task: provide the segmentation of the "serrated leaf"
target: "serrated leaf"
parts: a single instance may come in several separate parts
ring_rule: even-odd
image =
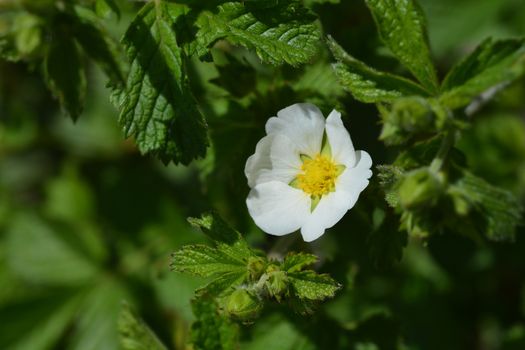
[[[85,53],[94,61],[95,61],[106,74],[114,85],[124,85],[125,80],[116,45],[111,39],[101,26],[97,24],[95,18],[86,11],[79,11],[79,16],[74,18],[73,27],[75,38],[82,48]]]
[[[452,69],[447,75],[443,83],[442,88],[443,93],[440,99],[442,103],[451,108],[458,108],[466,105],[470,103],[477,97],[493,88],[497,90],[498,86],[504,85],[513,81],[525,73],[525,39],[520,39],[494,40],[489,38],[479,45],[474,51],[455,66]]]
[[[118,323],[120,338],[120,343],[123,350],[166,350],[166,348],[146,324],[133,313],[128,304],[123,304]]]
[[[357,100],[367,103],[390,102],[400,97],[417,95],[428,96],[428,92],[416,83],[402,77],[378,71],[346,53],[343,48],[338,45],[333,38],[329,37],[327,41],[329,47],[338,63],[334,64],[333,68],[341,85],[354,96]]]
[[[484,235],[489,239],[497,241],[510,241],[514,240],[516,227],[521,223],[524,208],[520,201],[511,193],[503,189],[494,186],[488,183],[484,180],[466,172],[464,176],[449,188],[449,193],[460,196],[478,213],[480,218],[484,223],[482,230]]]
[[[202,56],[208,51],[205,49],[220,39],[225,39],[236,45],[241,45],[256,52],[263,62],[278,65],[285,63],[296,65],[307,62],[318,50],[321,33],[315,17],[297,1],[291,0],[280,1],[277,6],[266,8],[238,2],[228,2],[220,5],[215,13],[208,11],[203,12],[197,22],[199,28],[193,48]]]
[[[380,37],[384,43],[407,69],[408,68],[412,73],[421,83],[426,88],[432,93],[437,92],[438,83],[435,69],[431,58],[426,29],[426,20],[421,9],[415,0],[365,0],[377,25]]]
[[[118,94],[120,113],[119,120],[126,136],[134,136],[141,152],[156,155],[163,161],[187,164],[195,158],[204,156],[208,144],[205,121],[190,90],[186,73],[184,51],[178,46],[176,34],[173,28],[180,12],[179,5],[162,1],[147,3],[140,11],[128,29],[123,40],[131,65],[125,89]]]
[[[220,216],[213,212],[201,215],[201,218],[189,218],[188,220],[191,224],[200,228],[204,234],[205,234],[210,238],[215,241],[222,242],[228,244],[233,244],[242,239],[242,235],[237,231],[229,226]]]
[[[193,245],[184,247],[172,255],[172,262],[171,266],[174,271],[191,274],[203,277],[208,277],[223,273],[238,272],[246,270],[246,264],[243,260],[238,260],[234,257],[230,256],[219,250],[205,245]]]
[[[307,267],[309,267],[316,263],[318,260],[317,256],[310,254],[299,252],[301,253],[296,253],[292,252],[292,253],[287,254],[282,264],[282,270],[286,271],[287,273],[291,273],[300,271]]]
[[[230,227],[215,213],[204,214],[201,218],[193,218],[187,219],[194,225],[200,227],[205,234],[214,240],[215,248],[203,245],[186,246],[172,254],[172,260],[171,265],[172,269],[178,272],[191,274],[203,277],[215,277],[212,281],[205,286],[197,290],[197,295],[212,295],[217,297],[231,293],[235,287],[245,282],[248,277],[248,270],[249,259],[258,255],[250,248],[239,232]]]
[[[232,228],[215,213],[210,213],[208,214],[204,214],[200,219],[196,218],[189,218],[189,222],[194,225],[200,227],[204,234],[205,234],[214,241],[218,249],[224,253],[238,260],[245,261],[251,256],[255,255],[246,242],[240,233]]]
[[[297,272],[288,274],[289,280],[296,296],[301,299],[316,300],[322,300],[333,297],[335,293],[341,286],[329,276],[325,274],[318,274],[313,271],[304,271],[302,272]]]
[[[247,271],[239,269],[238,271],[233,271],[225,273],[216,278],[205,286],[200,288],[195,291],[195,294],[198,296],[209,295],[207,296],[219,297],[226,296],[230,294],[234,291],[234,288],[244,283],[247,278]]]
[[[86,92],[86,78],[83,66],[77,45],[71,36],[58,28],[55,28],[51,40],[50,47],[44,62],[44,69],[47,84],[66,112],[70,115],[73,120],[77,119],[83,110]]]
[[[238,348],[238,341],[239,331],[238,326],[227,318],[220,315],[217,311],[217,305],[213,299],[205,298],[200,298],[192,300],[192,305],[193,311],[197,319],[191,326],[191,342],[196,350],[229,350]]]
[[[113,350],[118,348],[119,339],[118,328],[118,319],[121,309],[121,302],[130,298],[127,291],[123,285],[115,279],[105,276],[95,284],[91,288],[88,293],[84,293],[84,305],[77,312],[76,322],[70,340],[69,348],[77,350]]]

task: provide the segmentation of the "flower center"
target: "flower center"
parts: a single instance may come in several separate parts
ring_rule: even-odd
[[[297,187],[312,196],[319,197],[335,190],[335,181],[340,173],[340,167],[335,164],[330,158],[319,153],[315,158],[305,159],[301,167],[302,173],[298,174],[297,179]]]

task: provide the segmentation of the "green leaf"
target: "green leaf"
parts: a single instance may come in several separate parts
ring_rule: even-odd
[[[384,43],[400,61],[404,66],[410,70],[413,74],[429,92],[433,93],[437,92],[438,83],[436,73],[431,58],[426,29],[426,20],[421,9],[415,0],[365,0],[377,25],[380,37]]]
[[[282,265],[282,270],[286,271],[287,273],[291,273],[300,271],[307,267],[310,267],[318,261],[318,257],[312,254],[302,253],[303,252],[297,253],[292,252],[287,254]]]
[[[333,38],[328,37],[327,43],[338,63],[334,64],[333,68],[339,80],[340,84],[358,100],[367,103],[390,102],[400,97],[406,96],[419,95],[427,96],[428,94],[424,89],[416,83],[402,77],[378,71],[370,67],[346,53],[342,47],[337,44]]]
[[[203,245],[186,246],[173,254],[171,266],[175,271],[214,279],[207,285],[195,291],[198,297],[214,298],[221,309],[226,310],[229,316],[242,321],[249,321],[256,317],[264,306],[263,297],[276,301],[286,300],[298,310],[306,311],[312,309],[314,302],[333,296],[335,292],[340,286],[331,278],[327,275],[320,275],[311,270],[302,270],[318,261],[315,255],[304,253],[291,253],[287,255],[282,263],[269,262],[267,258],[256,254],[247,244],[238,232],[229,227],[216,214],[208,214],[199,219],[189,219],[193,224],[200,226],[207,235],[214,239],[215,248]]]
[[[525,39],[520,39],[494,40],[489,38],[479,45],[474,51],[450,70],[443,83],[442,88],[443,93],[440,99],[442,103],[451,108],[458,108],[467,105],[481,95],[482,99],[491,97],[500,87],[504,86],[520,77],[525,71]],[[494,88],[494,92],[489,90]]]
[[[277,6],[267,8],[238,2],[228,2],[219,6],[216,12],[204,11],[197,21],[197,25],[199,28],[193,48],[202,56],[207,52],[206,48],[223,38],[236,45],[241,45],[256,52],[263,62],[277,65],[285,63],[296,65],[306,62],[312,58],[318,50],[321,33],[315,17],[297,1],[293,0],[280,1]]]
[[[122,307],[118,322],[118,326],[120,337],[120,343],[123,350],[165,350],[166,348],[146,324],[134,314],[128,304],[123,304]]]
[[[118,320],[121,309],[121,302],[130,298],[123,285],[110,277],[99,279],[99,283],[93,285],[87,294],[83,307],[78,310],[77,318],[71,339],[71,343],[70,348],[76,350],[89,350],[93,349],[102,350],[113,350],[118,348],[119,341],[118,334]]]
[[[116,4],[115,0],[96,0],[95,5],[95,10],[98,16],[102,17],[107,18],[112,14],[115,14],[119,19],[120,17],[120,11],[117,4]]]
[[[398,207],[399,203],[399,198],[397,190],[395,187],[398,181],[403,175],[403,169],[399,167],[392,165],[377,165],[376,168],[378,172],[379,183],[385,194],[385,199],[389,206],[393,208]]]
[[[225,253],[220,250],[203,245],[194,245],[190,246],[186,246],[172,254],[172,262],[171,266],[174,271],[190,274],[203,277],[208,277],[220,274],[235,272],[239,272],[246,269],[246,263],[231,256]]]
[[[204,234],[205,234],[210,238],[215,241],[221,242],[232,245],[241,240],[242,240],[242,235],[237,231],[229,226],[217,213],[211,212],[211,213],[202,214],[201,218],[189,218],[188,220],[191,224],[200,228]]]
[[[78,174],[78,170],[70,165],[64,167],[62,174],[49,181],[46,185],[47,200],[44,206],[47,215],[55,219],[73,223],[78,226],[80,222],[84,222],[93,217],[95,211],[93,194],[88,186]]]
[[[520,201],[511,193],[503,189],[494,186],[488,183],[484,180],[466,172],[464,176],[447,190],[453,197],[460,198],[478,214],[477,223],[482,222],[482,232],[488,239],[498,241],[514,241],[515,233],[516,228],[521,222],[524,209]]]
[[[236,287],[242,285],[247,279],[247,271],[238,269],[238,271],[232,271],[222,274],[206,285],[196,290],[195,293],[198,296],[204,296],[202,295],[217,297],[219,298],[228,296],[233,292]]]
[[[82,295],[76,291],[59,291],[55,290],[52,294],[45,293],[0,307],[0,321],[2,324],[2,331],[0,335],[0,348],[5,349],[29,350],[40,349],[51,349],[58,348],[62,337],[74,319],[82,299]],[[18,288],[29,289],[28,284]]]
[[[241,284],[248,278],[250,258],[257,258],[256,254],[248,245],[239,232],[230,227],[215,213],[204,214],[201,219],[195,218],[187,219],[194,225],[200,227],[205,234],[214,240],[215,248],[203,245],[186,246],[172,254],[171,267],[174,271],[204,277],[216,277],[209,284],[197,290],[198,295],[208,294],[216,296],[227,295],[232,292],[235,287]]]
[[[44,66],[45,75],[47,84],[66,112],[70,115],[73,120],[77,119],[83,110],[86,92],[86,78],[83,66],[77,45],[70,34],[56,27],[52,36],[48,54],[45,59]]]
[[[283,314],[273,313],[259,320],[251,327],[250,338],[244,339],[240,347],[244,350],[266,350],[270,349],[289,350],[312,350],[319,349],[319,344],[316,346],[314,342],[303,329],[301,329],[298,323],[289,319]]]
[[[197,106],[189,87],[185,64],[185,56],[183,50],[178,46],[176,34],[173,28],[180,12],[180,7],[176,4],[159,1],[147,3],[138,14],[125,34],[123,41],[131,66],[125,90],[116,93],[120,110],[119,120],[126,136],[134,136],[141,152],[157,155],[162,161],[187,164],[195,158],[204,156],[208,144],[205,121]]]
[[[75,286],[87,284],[97,273],[97,268],[78,250],[50,227],[41,219],[34,215],[22,214],[12,218],[12,223],[8,231],[7,242],[8,248],[8,263],[13,271],[20,277],[27,281],[52,286]]]
[[[17,53],[23,58],[28,59],[37,56],[44,40],[44,23],[40,17],[27,13],[23,12],[16,16],[13,25],[12,33]]]
[[[336,291],[342,287],[339,284],[329,276],[325,274],[318,274],[313,271],[304,271],[302,272],[288,273],[289,280],[297,297],[301,299],[318,300],[322,300],[333,297]]]
[[[219,250],[235,259],[244,261],[255,254],[248,245],[240,233],[232,228],[215,213],[210,213],[208,214],[204,214],[201,219],[195,218],[190,218],[188,219],[191,224],[200,228],[203,232],[205,234],[214,241]]]
[[[75,38],[87,55],[98,64],[110,79],[113,84],[118,86],[126,84],[122,68],[119,62],[120,59],[116,44],[111,39],[108,33],[96,22],[96,18],[87,11],[78,11],[79,16],[74,19],[73,28]]]
[[[459,148],[468,155],[469,169],[476,174],[483,174],[483,179],[509,190],[519,197],[525,198],[525,124],[519,113],[512,112],[508,113],[498,111],[489,115],[485,114],[479,119],[464,133],[459,141]],[[518,94],[520,101],[522,96]]]
[[[206,298],[200,298],[192,300],[192,305],[193,311],[197,319],[191,326],[191,342],[196,350],[229,350],[238,348],[238,335],[239,331],[238,326],[225,317],[220,315],[217,311],[217,305],[212,299]]]

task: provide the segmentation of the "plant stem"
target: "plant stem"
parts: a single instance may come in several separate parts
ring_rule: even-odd
[[[442,168],[451,148],[455,145],[456,134],[454,130],[450,130],[445,132],[445,136],[442,140],[440,147],[437,153],[430,166],[430,170],[434,172],[438,172]]]

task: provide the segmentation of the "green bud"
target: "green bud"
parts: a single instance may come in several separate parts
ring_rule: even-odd
[[[411,210],[420,208],[424,206],[430,206],[434,204],[441,195],[444,189],[444,180],[443,175],[433,172],[428,168],[424,168],[416,169],[404,175],[398,185],[399,203],[406,209]]]
[[[266,267],[266,260],[260,257],[250,257],[248,260],[247,265],[249,276],[252,281],[255,281],[259,279],[264,272],[264,271]]]
[[[390,144],[400,144],[404,142],[414,134],[419,133],[426,133],[436,131],[436,116],[432,105],[430,101],[421,97],[407,97],[396,100],[390,107],[386,106],[380,106],[380,110],[383,121],[383,128],[380,138]]]
[[[405,131],[409,132],[426,131],[432,128],[434,117],[430,104],[423,98],[419,97],[407,97],[409,98],[398,99],[393,105],[390,114],[390,122],[396,125]]]
[[[243,289],[236,289],[228,298],[226,304],[226,311],[230,317],[244,321],[250,320],[254,318],[259,314],[261,310],[263,305],[258,299],[258,298],[250,294],[247,290]]]
[[[265,286],[270,296],[275,298],[280,302],[282,296],[287,294],[288,288],[288,277],[285,271],[278,270],[267,273],[268,277],[267,282],[266,280]]]

